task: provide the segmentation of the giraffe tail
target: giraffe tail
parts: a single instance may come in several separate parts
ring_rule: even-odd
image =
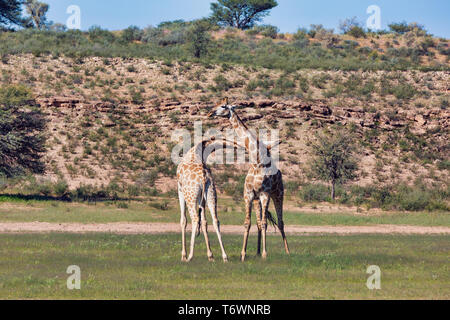
[[[271,212],[267,210],[266,216],[267,220],[274,228],[276,231],[278,228],[278,224]]]
[[[196,237],[199,237],[201,232],[202,215],[202,210],[204,210],[204,207],[200,206],[199,209],[199,217],[197,230]]]
[[[205,213],[206,200],[205,197],[205,191],[206,185],[204,184],[202,188],[201,195],[201,199],[198,211],[199,217],[197,231],[196,235],[197,237],[200,236],[201,231],[202,219],[202,215],[206,214]]]

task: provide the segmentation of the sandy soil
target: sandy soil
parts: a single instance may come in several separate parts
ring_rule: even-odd
[[[126,234],[149,234],[176,233],[180,232],[180,228],[179,224],[173,223],[119,223],[97,224],[61,223],[51,223],[37,222],[25,223],[22,222],[18,223],[0,223],[0,233],[48,233],[52,232],[69,233],[103,233]],[[316,234],[339,234],[343,235],[350,234],[450,234],[450,227],[434,227],[395,225],[354,226],[293,226],[286,226],[286,233],[291,234],[305,235]],[[243,226],[222,225],[221,230],[223,234],[243,234]],[[269,227],[268,234],[276,234],[275,228]],[[209,226],[209,232],[214,232],[213,226]],[[252,227],[252,233],[256,233],[256,227]]]

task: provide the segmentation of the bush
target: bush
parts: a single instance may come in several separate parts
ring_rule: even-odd
[[[169,202],[165,200],[161,202],[151,203],[150,202],[150,207],[152,207],[158,210],[166,211],[169,210]]]
[[[449,210],[444,201],[441,197],[442,197],[437,190],[425,190],[419,187],[419,188],[402,187],[396,196],[396,202],[391,205],[399,209],[407,211],[440,210]]]
[[[347,34],[356,38],[364,38],[366,37],[366,33],[365,33],[364,29],[358,26],[353,26],[347,33]]]
[[[403,84],[393,88],[393,93],[397,99],[404,100],[408,100],[413,98],[417,93],[416,89],[411,85],[409,84]]]
[[[307,39],[308,37],[308,30],[307,30],[304,28],[299,28],[295,34],[293,35],[293,39],[296,40],[300,40]]]
[[[269,37],[273,39],[276,39],[278,35],[279,30],[276,26],[268,25],[260,25],[262,26],[257,26],[252,29],[256,31],[255,32],[262,35],[266,37]]]
[[[285,183],[285,189],[287,194],[291,195],[295,195],[299,190],[301,185],[300,182],[296,181],[289,181]]]
[[[114,34],[107,30],[102,29],[100,26],[92,26],[88,31],[88,35],[90,40],[97,42],[105,42],[110,43],[115,41],[115,37]]]
[[[143,32],[139,27],[135,26],[131,26],[124,30],[123,29],[120,39],[125,43],[127,43],[135,41],[141,41],[143,34]]]
[[[12,85],[4,87],[0,87],[0,103],[6,107],[18,106],[23,105],[27,101],[31,100],[33,98],[32,93],[30,89],[22,85]]]
[[[306,202],[321,202],[330,201],[330,191],[329,187],[323,184],[305,184],[307,185],[303,185],[300,189],[299,195],[302,200]]]
[[[400,34],[404,34],[410,31],[410,28],[406,22],[403,22],[399,23],[393,23],[388,25],[389,28],[392,32]]]
[[[238,201],[242,200],[243,195],[244,191],[245,180],[245,176],[240,176],[236,182],[227,182],[224,186],[224,190],[225,194],[232,197],[234,201],[238,202]]]
[[[118,202],[117,204],[117,208],[122,209],[128,209],[129,207],[127,203],[125,202]]]
[[[419,36],[423,36],[427,34],[426,30],[425,30],[424,26],[420,25],[416,23],[412,23],[408,24],[407,22],[403,22],[399,23],[393,23],[389,25],[388,26],[391,32],[393,32],[399,34],[405,34],[409,32],[413,32],[417,35]]]
[[[213,79],[216,84],[215,90],[219,92],[224,91],[228,91],[232,86],[230,82],[222,75],[220,74]]]
[[[62,198],[63,197],[67,196],[69,192],[69,188],[67,182],[63,180],[59,180],[53,187],[53,191],[56,197]]]

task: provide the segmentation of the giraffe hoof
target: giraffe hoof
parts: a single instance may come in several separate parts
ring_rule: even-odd
[[[246,257],[244,255],[242,256],[241,257],[241,262],[245,262]]]
[[[262,259],[265,260],[267,259],[267,253],[263,253],[262,255]]]
[[[209,262],[214,262],[215,261],[214,257],[208,257]]]
[[[182,256],[181,261],[183,262],[187,262],[187,260],[186,256]]]

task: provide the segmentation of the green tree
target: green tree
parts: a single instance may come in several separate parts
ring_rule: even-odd
[[[21,6],[23,4],[23,0],[0,0],[0,28],[11,25],[18,25],[22,26],[24,24],[24,20],[21,15],[22,11]]]
[[[27,12],[29,14],[35,28],[36,28],[40,30],[47,28],[48,25],[46,15],[49,9],[49,5],[45,3],[37,1],[38,0],[26,0],[24,4]]]
[[[135,26],[129,26],[129,27],[123,30],[121,36],[121,41],[125,43],[129,43],[135,41],[140,41],[142,40],[143,32],[139,27]]]
[[[427,33],[424,26],[414,22],[408,24],[407,22],[403,21],[404,22],[396,23],[392,23],[388,25],[389,28],[391,32],[399,34],[405,34],[409,32],[414,32],[419,36],[425,36]]]
[[[248,29],[253,27],[256,23],[261,21],[264,17],[268,15],[270,10],[277,6],[278,4],[276,0],[217,0],[219,1],[211,4],[212,15],[211,18],[221,25],[235,27],[241,29]]]
[[[188,33],[189,45],[190,50],[194,56],[194,57],[199,58],[207,54],[208,52],[208,48],[211,42],[210,36],[208,32],[211,27],[210,21],[204,19],[195,21],[189,29]]]
[[[30,90],[22,86],[8,86],[0,89],[0,175],[11,177],[19,175],[26,172],[37,173],[44,173],[44,165],[41,158],[45,149],[45,136],[43,133],[46,126],[46,121],[44,116],[38,108],[30,105],[30,101],[32,97]]]
[[[355,146],[352,138],[349,133],[341,129],[332,129],[334,130],[321,132],[315,135],[315,140],[311,142],[311,150],[310,169],[314,176],[320,180],[331,183],[331,198],[335,200],[335,187],[337,183],[344,183],[349,180],[356,178],[357,164],[354,159],[355,151]]]

